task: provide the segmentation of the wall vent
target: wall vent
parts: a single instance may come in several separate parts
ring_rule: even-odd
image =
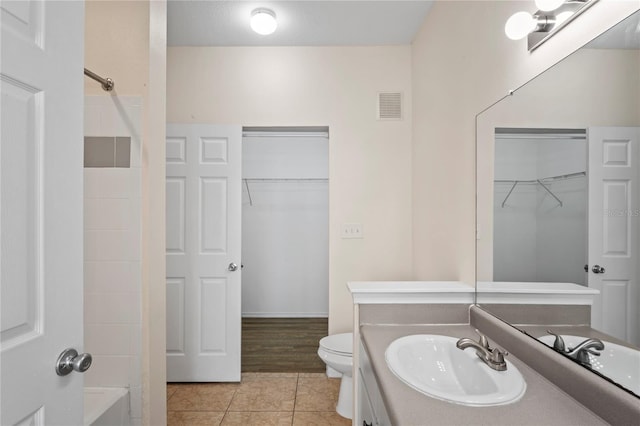
[[[378,106],[377,110],[378,112],[377,116],[378,120],[402,120],[403,117],[402,112],[402,92],[378,92]]]

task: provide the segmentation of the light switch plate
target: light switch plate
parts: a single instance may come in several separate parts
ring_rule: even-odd
[[[346,223],[342,225],[341,234],[342,239],[358,239],[363,238],[363,233],[362,224],[358,223]]]

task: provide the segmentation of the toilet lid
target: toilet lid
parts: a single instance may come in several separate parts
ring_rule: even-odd
[[[353,333],[344,333],[340,334],[330,335],[325,337],[320,340],[320,346],[326,350],[332,352],[351,355],[353,352]]]

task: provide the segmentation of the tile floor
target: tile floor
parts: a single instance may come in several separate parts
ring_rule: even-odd
[[[340,416],[335,412],[340,380],[327,378],[324,373],[243,373],[241,383],[194,383],[180,384],[168,383],[167,390],[168,426],[243,425],[289,425],[298,426],[307,425],[330,426],[351,425],[351,421]]]

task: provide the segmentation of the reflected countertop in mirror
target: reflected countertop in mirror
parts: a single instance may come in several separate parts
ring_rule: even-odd
[[[497,299],[488,289],[521,287],[523,292],[537,289],[548,294],[538,304],[561,305],[567,296],[562,290],[573,289],[592,300],[586,324],[572,325],[566,336],[594,337],[637,350],[640,345],[640,177],[640,11],[636,13],[515,91],[477,117],[477,303],[489,311]],[[534,337],[546,335],[546,327],[525,326],[511,323]],[[639,394],[633,382],[624,388]]]

